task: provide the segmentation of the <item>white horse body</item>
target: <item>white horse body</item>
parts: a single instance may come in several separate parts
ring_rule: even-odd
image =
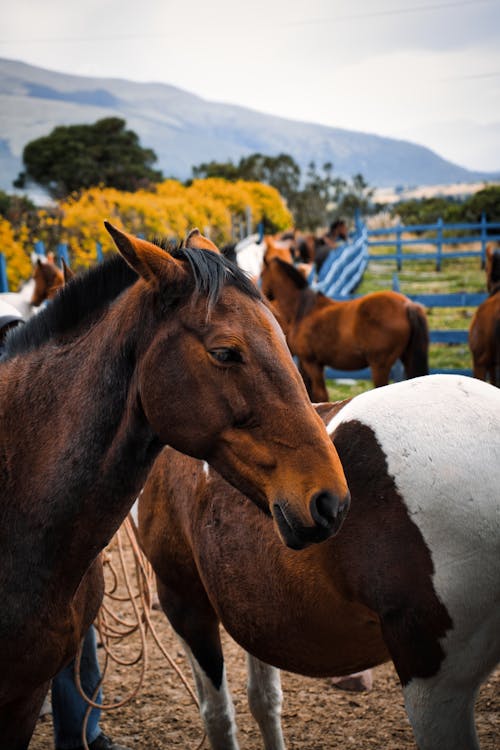
[[[259,235],[252,235],[238,242],[235,248],[236,258],[238,266],[249,275],[252,279],[257,280],[261,275],[263,264],[263,260],[266,248],[265,242],[259,242]]]
[[[341,425],[356,423],[371,429],[386,459],[388,471],[413,523],[417,526],[430,553],[433,565],[432,583],[438,598],[450,616],[452,624],[439,642],[445,655],[436,672],[427,678],[413,677],[403,686],[406,708],[420,750],[478,750],[479,746],[474,723],[474,704],[481,684],[500,661],[500,389],[471,378],[449,375],[434,375],[414,379],[372,390],[356,397],[335,415],[327,427],[332,440]],[[280,724],[281,694],[278,670],[249,655],[249,697],[251,710],[261,729],[266,750],[284,750],[284,742]],[[217,691],[187,647],[196,678],[202,713],[213,746],[238,750],[234,710],[225,679]]]
[[[31,300],[34,288],[34,280],[29,278],[22,286],[19,292],[8,292],[0,293],[0,301],[4,302],[14,307],[21,315],[25,319],[29,318],[35,311],[31,303]]]
[[[434,566],[434,587],[454,623],[441,643],[446,656],[437,675],[428,679],[414,679],[404,689],[406,706],[420,748],[478,748],[473,716],[476,690],[500,660],[500,390],[474,379],[447,375],[436,375],[406,381],[362,394],[341,410],[327,427],[332,436],[340,422],[356,418],[372,428],[387,458],[389,472],[393,477],[413,521],[418,526],[431,554]],[[456,701],[450,700],[450,690],[454,690]]]

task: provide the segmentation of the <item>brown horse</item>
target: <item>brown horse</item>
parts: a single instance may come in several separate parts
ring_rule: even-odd
[[[190,234],[184,247],[170,252],[106,225],[121,253],[63,288],[42,312],[8,335],[6,352],[0,364],[0,573],[2,605],[0,617],[0,750],[26,750],[49,681],[71,658],[96,614],[102,598],[102,572],[98,553],[109,542],[135,500],[160,449],[167,444],[206,461],[268,513],[282,539],[296,549],[325,539],[338,530],[348,507],[348,490],[340,461],[319,417],[312,408],[276,321],[253,284],[196,231]]]
[[[489,297],[479,305],[473,316],[469,330],[469,346],[471,350],[473,361],[473,375],[482,380],[489,380],[492,384],[500,387],[500,249],[488,244],[487,251],[487,260],[486,269]]]
[[[428,374],[428,328],[424,308],[401,294],[391,291],[375,292],[350,301],[335,301],[311,289],[303,276],[293,266],[274,258],[264,269],[262,276],[262,290],[278,313],[278,318],[285,332],[291,352],[299,358],[299,366],[311,399],[319,403],[328,399],[323,372],[325,365],[342,370],[354,370],[370,366],[375,387],[388,384],[391,368],[398,358],[403,361],[407,378]]]
[[[250,654],[248,692],[251,711],[261,727],[266,750],[281,750],[284,746],[280,724],[281,693],[277,668],[315,677],[346,674],[393,659],[403,689],[407,711],[420,750],[477,750],[473,705],[480,685],[500,659],[500,497],[500,391],[474,379],[450,375],[432,375],[365,392],[348,403],[318,406],[342,461],[352,496],[351,509],[340,535],[301,552],[292,552],[277,542],[271,521],[206,465],[166,449],[155,462],[138,504],[141,543],[155,570],[161,604],[175,631],[185,644],[192,665],[207,733],[213,749],[238,750],[234,711],[227,687],[219,624]]]
[[[488,292],[491,293],[493,286],[498,284],[500,281],[500,246],[498,242],[493,242],[487,244],[486,251],[486,263],[485,268]]]
[[[33,271],[34,287],[31,300],[31,304],[36,307],[41,305],[44,301],[52,299],[64,283],[64,274],[51,259],[37,259]]]
[[[319,272],[323,264],[331,251],[337,247],[339,240],[345,243],[348,239],[348,226],[344,219],[339,219],[331,223],[327,232],[318,236],[311,233],[294,232],[292,249],[295,261],[309,264],[314,263],[316,267],[316,271]]]

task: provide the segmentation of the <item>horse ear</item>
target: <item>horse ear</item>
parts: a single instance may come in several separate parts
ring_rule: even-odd
[[[127,263],[145,280],[149,282],[155,282],[160,279],[168,279],[169,283],[186,278],[186,272],[180,262],[157,246],[149,242],[133,236],[120,230],[105,220],[104,224],[118,250]]]
[[[75,273],[74,273],[66,262],[64,258],[61,258],[62,262],[64,281],[65,285],[70,280],[75,277]]]
[[[217,253],[220,253],[219,249],[207,238],[201,234],[199,230],[196,228],[189,232],[184,243],[184,247],[188,248],[201,249],[207,249]]]

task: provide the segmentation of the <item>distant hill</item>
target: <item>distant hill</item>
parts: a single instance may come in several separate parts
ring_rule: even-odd
[[[494,178],[499,175],[470,171],[445,160],[429,149],[410,142],[271,116],[241,107],[212,102],[170,85],[155,83],[138,83],[119,79],[89,78],[54,72],[12,60],[0,59],[0,188],[9,190],[21,167],[22,150],[27,142],[49,133],[55,126],[94,122],[102,117],[121,116],[140,137],[142,146],[153,148],[158,157],[158,165],[167,176],[185,178],[191,175],[191,166],[204,161],[234,159],[257,151],[267,154],[289,153],[304,168],[313,159],[318,165],[332,161],[336,173],[349,177],[359,172],[374,186],[438,184]]]

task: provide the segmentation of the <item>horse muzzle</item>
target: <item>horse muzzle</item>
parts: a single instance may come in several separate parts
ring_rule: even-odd
[[[332,492],[324,490],[314,494],[310,502],[310,513],[315,525],[305,525],[295,515],[288,502],[284,500],[275,502],[272,507],[272,514],[284,543],[291,549],[300,550],[310,545],[322,542],[339,532],[350,507],[350,495],[348,491],[342,501]]]

